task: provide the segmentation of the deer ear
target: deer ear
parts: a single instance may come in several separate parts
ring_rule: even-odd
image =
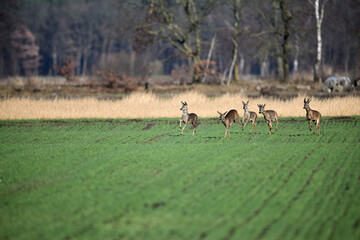
[[[304,98],[304,103],[306,103],[306,98]]]
[[[223,115],[218,111],[216,112],[220,115]]]
[[[187,102],[185,102],[185,105],[187,105]]]
[[[246,104],[242,101],[242,102],[244,105]]]
[[[249,102],[249,100],[248,100],[246,104],[250,103]]]
[[[181,101],[181,102],[183,105],[185,104]]]
[[[308,103],[310,103],[311,99],[308,99]]]

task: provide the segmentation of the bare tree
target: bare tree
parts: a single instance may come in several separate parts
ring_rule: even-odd
[[[260,58],[262,59],[262,69],[265,71],[268,67],[269,64],[268,61],[269,56],[273,56],[276,58],[277,68],[277,75],[282,79],[284,75],[283,60],[283,49],[282,51],[283,34],[281,22],[280,18],[281,16],[279,0],[272,0],[271,4],[263,6],[262,1],[256,6],[256,10],[260,17],[261,21],[260,26],[263,30],[253,34],[257,36],[258,41],[261,46]],[[265,72],[264,75],[264,76],[268,75]]]
[[[155,14],[160,17],[160,19],[152,23],[153,28],[150,32],[169,42],[174,47],[191,59],[193,67],[193,82],[198,83],[200,82],[200,78],[198,66],[201,56],[201,25],[204,21],[204,19],[212,10],[215,4],[216,0],[201,1],[187,0],[168,1],[158,0],[152,0],[150,6],[153,6],[154,15]],[[182,10],[182,13],[179,13],[178,10]]]
[[[11,33],[12,46],[15,51],[15,55],[18,61],[19,66],[21,71],[26,75],[38,74],[39,60],[40,62],[39,47],[35,41],[35,37],[31,31],[24,25],[19,25],[15,31]]]
[[[316,25],[317,35],[316,33],[317,39],[317,45],[316,58],[313,66],[314,72],[314,82],[318,82],[321,80],[319,76],[319,71],[321,63],[322,51],[322,38],[321,33],[322,33],[321,29],[324,15],[324,10],[325,6],[328,1],[329,0],[322,0],[324,1],[318,0],[309,0],[312,5],[314,6],[316,21]]]
[[[15,0],[2,0],[0,4],[0,77],[10,75],[17,74],[18,62],[17,64],[16,52],[12,43],[12,37],[17,28],[22,24],[22,19],[19,13],[19,1]]]
[[[240,26],[242,18],[242,13],[244,6],[244,0],[228,0],[228,4],[233,13],[234,20],[234,24],[232,29],[233,35],[232,43],[233,43],[232,57],[232,61],[229,73],[228,86],[230,83],[232,77],[236,82],[240,80],[239,68],[237,67],[238,65],[238,44],[242,31],[240,30]]]

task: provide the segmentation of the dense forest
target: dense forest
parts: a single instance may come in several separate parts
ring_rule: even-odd
[[[192,81],[199,82],[224,81],[239,81],[243,75],[258,75],[263,78],[275,78],[286,82],[291,74],[310,75],[315,81],[333,74],[342,74],[356,79],[360,74],[360,0],[354,0],[222,0],[21,0],[2,0],[0,8],[0,77],[23,75],[56,75],[67,60],[72,66],[71,70],[75,76],[83,75],[88,76],[109,72],[124,74],[142,79],[152,76],[167,75],[184,75],[191,71]]]

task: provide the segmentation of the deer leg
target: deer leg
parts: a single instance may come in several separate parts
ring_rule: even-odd
[[[244,129],[247,124],[249,120],[248,118],[247,120],[244,124],[242,130],[244,130]]]
[[[320,125],[318,123],[319,135],[320,137]]]
[[[309,120],[309,130],[311,131],[312,126],[311,125],[311,120]]]
[[[276,128],[276,132],[278,129],[278,118],[276,118],[276,123],[277,121]]]
[[[185,122],[185,126],[182,128],[181,135],[182,135],[185,128],[186,128],[187,124]]]
[[[255,129],[256,129],[256,125],[255,122],[252,122],[252,126],[249,132],[250,134],[252,130],[255,125]]]
[[[226,137],[228,129],[226,129],[224,137],[225,140],[226,138]]]
[[[196,126],[197,125],[193,124],[193,129],[194,127],[193,133],[193,137],[196,131]]]
[[[180,128],[182,128],[181,123],[182,123],[182,119],[180,119],[179,124]]]
[[[230,138],[230,133],[229,128],[227,129],[228,133],[228,137]]]
[[[270,130],[269,129],[269,134],[272,133],[273,134],[271,121],[269,121],[268,126]]]

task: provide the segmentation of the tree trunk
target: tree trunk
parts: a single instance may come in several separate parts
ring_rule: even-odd
[[[318,82],[322,80],[321,79],[319,76],[320,67],[321,63],[322,46],[321,27],[324,14],[324,8],[327,1],[328,0],[324,0],[320,9],[319,2],[321,0],[315,0],[314,5],[316,21],[317,37],[317,48],[316,59],[314,63],[314,82]]]
[[[288,81],[289,69],[289,62],[288,51],[289,47],[288,40],[290,36],[289,29],[289,23],[291,19],[292,18],[287,6],[287,1],[285,0],[280,0],[280,5],[282,20],[284,28],[283,37],[282,49],[283,69],[283,74],[281,80],[283,83]]]
[[[195,51],[193,51],[192,55],[193,67],[194,65],[193,83],[200,83],[201,81],[199,66],[200,59],[201,53],[201,45],[200,28],[199,24],[197,23],[197,17],[195,14],[194,19],[195,23],[193,27],[194,28],[195,36]]]
[[[53,47],[52,56],[52,60],[53,66],[57,66],[57,53],[56,46]],[[56,73],[56,71],[53,67],[52,71],[52,75],[55,75]]]
[[[268,58],[266,55],[261,63],[260,74],[262,78],[264,78],[268,76],[269,74],[269,63]]]
[[[294,68],[293,70],[296,74],[298,71],[298,62],[299,52],[299,48],[298,35],[296,35],[295,46],[294,60],[293,63]]]
[[[229,86],[231,82],[232,78],[232,76],[234,69],[236,65],[237,55],[237,48],[238,47],[234,48],[233,59],[230,67],[228,79],[227,84]]]
[[[314,82],[319,82],[319,75],[320,63],[318,59],[316,59],[314,64],[313,67],[314,72],[313,76]]]
[[[234,64],[233,74],[234,74],[233,78],[235,82],[236,80],[236,82],[240,81],[240,77],[238,65],[238,61],[237,56],[236,56]]]
[[[205,82],[207,78],[207,70],[208,70],[211,59],[212,54],[214,47],[216,38],[216,34],[212,39],[208,55],[206,64],[204,76],[201,82],[204,83],[205,83]]]
[[[234,22],[233,35],[233,57],[232,57],[234,65],[233,66],[232,72],[234,81],[240,81],[240,77],[238,65],[238,55],[237,57],[238,49],[238,43],[240,35],[239,28],[239,27],[241,23],[241,17],[242,11],[241,4],[241,0],[234,0],[233,3]]]
[[[240,75],[244,75],[245,73],[244,74],[245,66],[245,62],[244,55],[242,54],[240,54],[240,58],[239,69],[239,73]]]
[[[283,70],[284,69],[283,66],[283,59],[281,55],[282,54],[277,54],[277,58],[276,56],[277,62],[277,75],[281,78],[279,79],[283,78],[284,75]]]
[[[130,74],[131,76],[135,76],[135,68],[136,52],[133,50],[131,50],[130,61]]]

